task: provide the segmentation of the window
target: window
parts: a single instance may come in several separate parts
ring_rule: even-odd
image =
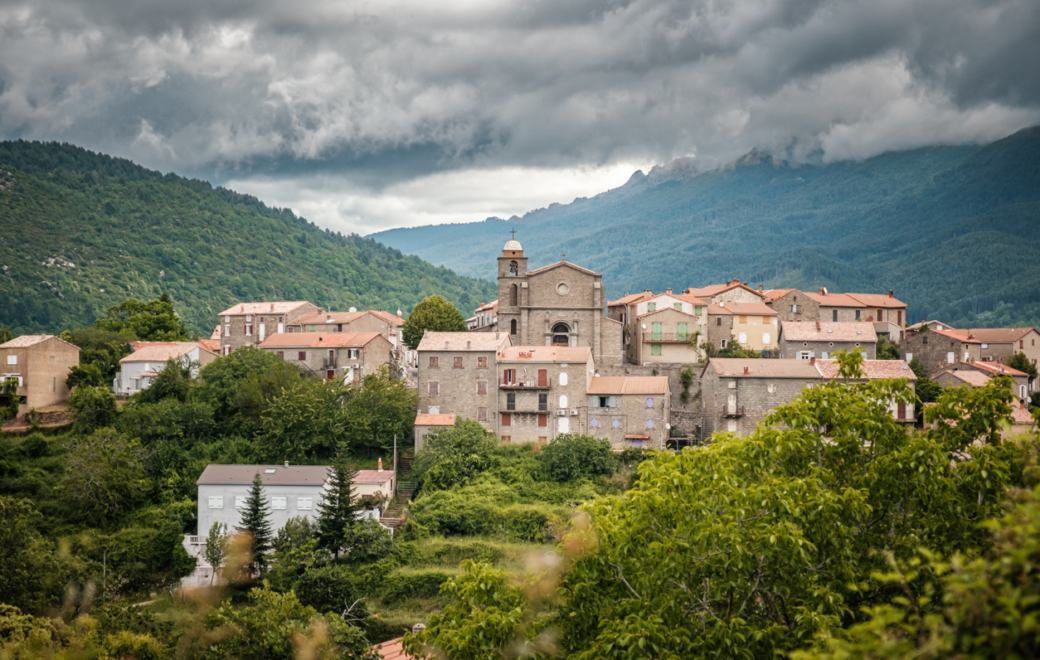
[[[512,411],[516,410],[516,392],[506,392],[506,410]]]
[[[651,356],[658,356],[662,355],[662,344],[652,344],[650,348],[652,348],[650,352]]]
[[[947,362],[952,364],[955,360],[955,354],[952,352],[948,352],[947,355]]]
[[[231,325],[229,324],[225,324],[224,329],[224,336],[230,336],[231,334]]]
[[[725,349],[727,347],[728,341],[729,340],[724,339],[722,340],[721,341],[721,348]]]
[[[284,360],[284,351],[278,351],[277,354],[280,359]]]
[[[219,509],[223,508],[223,496],[208,496],[208,507],[211,509]]]
[[[928,338],[927,336],[923,336],[922,339],[922,344],[927,345],[928,343]]]
[[[539,436],[538,439],[538,443],[543,445],[548,443],[547,442],[548,440],[547,436]]]
[[[981,346],[982,349],[986,349],[988,348],[988,344],[984,343],[982,343]]]
[[[695,314],[699,316],[700,315],[702,314],[702,310],[703,308],[699,306],[698,306],[696,307],[695,308]]]
[[[568,374],[566,373],[561,372],[559,375],[559,384],[560,386],[564,386],[568,385]]]
[[[649,302],[647,305],[647,311],[650,312],[656,311],[656,303],[654,302]]]
[[[652,397],[648,397],[646,400],[646,406],[649,410],[649,408],[653,408],[654,404],[654,401]]]
[[[453,362],[453,368],[458,369],[462,369],[463,367],[463,358],[461,357],[454,357]]]
[[[515,319],[510,321],[510,334],[514,334],[513,335],[517,334],[517,322]]]
[[[482,422],[487,422],[488,420],[487,407],[478,407],[477,412],[477,421]],[[507,419],[510,415],[504,414],[503,417],[503,425],[509,425]]]
[[[569,417],[562,417],[558,419],[558,433],[564,434],[569,433]]]
[[[259,332],[258,337],[260,341],[263,341],[265,337],[265,324],[260,322],[259,327]]]
[[[905,356],[905,360],[908,364],[913,358],[913,353],[912,353],[907,352]]]
[[[646,427],[649,431],[650,430],[654,429],[654,421],[652,418],[648,419],[647,420]]]
[[[651,341],[660,341],[663,339],[662,330],[662,323],[651,323]]]
[[[272,497],[270,501],[272,510],[285,510],[287,507],[287,497]]]
[[[855,310],[855,320],[859,321],[860,319],[861,321],[861,310]]]
[[[1020,340],[1019,343],[1019,347],[1020,349],[1024,348],[1024,340]]]
[[[503,383],[507,385],[511,385],[516,384],[516,369],[506,369],[503,373]]]
[[[437,396],[439,393],[439,385],[438,381],[430,381],[428,384],[428,391],[429,395],[433,396]]]
[[[298,354],[298,361],[306,361],[307,357],[307,355],[306,351],[299,351]]]
[[[430,356],[429,359],[429,367],[432,368],[438,368],[439,364],[439,358],[436,356]]]
[[[763,333],[762,338],[762,342],[764,346],[766,346],[770,345],[771,341],[771,337],[770,333]]]
[[[837,323],[838,319],[838,310],[836,310],[838,309],[832,310],[832,321]]]
[[[9,365],[16,365],[18,364],[17,355],[8,355],[7,358],[6,363]]]
[[[247,323],[248,322],[252,322],[252,317],[251,315],[247,315],[245,319]]]
[[[722,323],[722,321],[721,317],[717,317],[716,320],[716,325],[719,327],[721,327]]]
[[[477,381],[477,395],[487,395],[487,381]]]
[[[224,318],[224,322],[226,323],[230,323],[230,316],[225,316]]]
[[[247,504],[247,496],[235,496],[235,508],[242,509],[246,508]]]
[[[487,357],[478,357],[477,360],[477,367],[480,368],[487,368]]]
[[[435,414],[439,414],[439,406],[429,406],[428,411],[428,413],[432,415]]]
[[[284,323],[278,323],[277,326],[277,333],[283,333],[285,332],[285,328]]]
[[[514,260],[515,261],[510,261],[509,268],[509,272],[510,276],[518,276],[518,262]]]
[[[548,394],[544,393],[540,393],[538,396],[538,411],[548,411]]]
[[[599,402],[599,407],[611,407],[611,408],[616,406],[616,396],[598,396]]]
[[[538,380],[537,382],[539,387],[548,387],[548,371],[545,369],[538,369]]]
[[[619,429],[620,427],[620,419],[618,418],[613,418],[612,421],[612,428],[615,429]]]
[[[309,510],[313,509],[313,502],[312,498],[308,497],[298,497],[297,500],[297,510]]]
[[[360,349],[350,349],[349,353],[350,357],[350,359],[358,359],[359,357],[359,353]]]
[[[506,427],[511,426],[511,413],[502,413],[500,417],[501,417],[501,426]],[[486,417],[486,408],[484,408],[485,414]]]
[[[677,340],[682,341],[687,341],[688,331],[688,323],[677,323]]]
[[[739,316],[738,322],[742,324],[747,324],[748,322],[748,317],[746,316]]]
[[[568,406],[568,399],[567,395],[560,395],[559,400],[559,408],[567,408]]]
[[[680,303],[674,303],[673,306],[674,309],[677,310],[681,311],[682,307],[682,304]]]
[[[746,333],[739,333],[738,338],[738,343],[744,346],[747,342],[747,337]]]
[[[828,352],[824,351],[821,351],[821,359],[828,359]]]
[[[248,336],[252,336],[252,324],[246,324],[245,327],[245,335]]]
[[[501,436],[501,441],[506,444],[511,443],[511,436],[506,435],[502,435],[504,436]]]

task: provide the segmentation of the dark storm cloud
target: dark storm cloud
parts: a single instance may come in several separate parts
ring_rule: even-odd
[[[179,1],[53,0],[49,2],[4,2],[0,7],[0,136],[69,140],[162,168],[221,177],[301,175],[318,171],[355,173],[373,188],[441,170],[514,166],[568,167],[693,154],[707,165],[726,161],[756,145],[831,158],[854,157],[931,142],[993,139],[1040,118],[1040,4],[1035,0],[745,0],[593,2],[345,2],[338,0]]]

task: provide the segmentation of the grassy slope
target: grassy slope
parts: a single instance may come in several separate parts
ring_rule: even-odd
[[[190,329],[208,335],[220,311],[238,301],[306,299],[322,307],[344,310],[351,306],[409,311],[419,299],[438,292],[465,310],[493,295],[491,284],[458,275],[359,236],[344,236],[324,231],[286,210],[270,209],[256,199],[211,186],[205,182],[152,172],[128,162],[65,145],[18,142],[0,142],[0,324],[10,325],[16,333],[59,330],[89,324],[107,308],[131,296],[147,300],[169,290]]]

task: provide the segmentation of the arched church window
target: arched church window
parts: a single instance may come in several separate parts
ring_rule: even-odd
[[[552,344],[555,346],[569,346],[569,336],[570,330],[568,325],[564,323],[556,323],[552,329]]]
[[[518,306],[518,286],[514,283],[510,288],[510,306]]]
[[[509,270],[510,276],[514,277],[518,275],[518,262],[514,260],[510,262],[509,266]]]
[[[514,319],[510,321],[510,334],[514,335],[517,334],[517,321]]]

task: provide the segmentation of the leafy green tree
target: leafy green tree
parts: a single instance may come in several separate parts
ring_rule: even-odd
[[[394,436],[401,444],[413,437],[414,422],[418,399],[416,392],[408,387],[404,381],[392,378],[384,366],[376,373],[365,376],[360,383],[350,385],[344,410],[345,422],[344,434],[348,450],[354,455],[365,455],[382,454],[392,449]]]
[[[95,327],[113,332],[132,334],[142,341],[188,341],[190,338],[186,329],[181,323],[174,309],[172,298],[164,292],[160,298],[146,302],[131,298],[107,310],[106,317],[95,322]]]
[[[69,375],[66,380],[66,385],[71,389],[79,386],[98,387],[104,387],[107,383],[104,373],[100,365],[87,363],[78,365],[69,370]]]
[[[216,573],[222,568],[228,553],[231,537],[225,524],[216,521],[211,527],[207,536],[204,557],[207,563],[212,567],[211,578],[211,582]]]
[[[182,402],[186,400],[193,383],[191,371],[191,365],[181,360],[170,358],[152,381],[149,387],[133,395],[135,401],[141,403],[155,403],[164,399],[171,398]]]
[[[473,420],[459,418],[453,427],[427,436],[425,445],[416,455],[412,467],[412,476],[421,483],[423,490],[444,490],[463,483],[490,467],[494,452],[501,444],[497,437]]]
[[[219,434],[251,437],[259,431],[261,414],[266,409],[268,401],[289,385],[300,379],[299,368],[282,360],[274,353],[251,347],[244,347],[210,363],[201,370],[200,377],[203,387],[195,394],[213,407]]]
[[[54,575],[52,552],[37,530],[43,519],[29,500],[0,495],[0,603],[4,603],[29,612],[41,612],[54,595],[47,580]],[[8,636],[3,621],[0,617],[0,640]]]
[[[882,335],[878,337],[876,345],[876,359],[881,360],[900,360],[900,355],[899,344],[890,340],[887,336]]]
[[[20,398],[17,392],[18,386],[18,381],[13,379],[0,383],[0,423],[17,417],[20,405]]]
[[[560,436],[542,449],[541,457],[548,475],[552,480],[559,482],[571,481],[596,475],[608,476],[614,473],[617,467],[617,462],[609,441],[588,436],[575,434]]]
[[[86,519],[95,524],[101,523],[132,509],[144,499],[150,489],[145,469],[145,450],[140,446],[139,441],[119,432],[112,428],[102,428],[88,436],[77,438],[70,443],[62,484],[65,498],[76,506]]]
[[[274,462],[291,461],[295,463],[304,463],[333,456],[347,429],[344,410],[344,402],[347,396],[347,386],[339,381],[324,381],[314,378],[301,378],[297,376],[275,396],[268,400],[260,418],[260,430],[254,442],[263,460]]]
[[[74,430],[79,433],[88,433],[101,428],[113,425],[117,419],[118,411],[115,397],[107,388],[85,386],[76,389],[70,397],[68,406],[74,412]]]
[[[64,331],[60,338],[80,348],[80,365],[72,369],[69,378],[75,377],[75,381],[67,381],[70,387],[79,384],[106,385],[114,379],[120,368],[120,360],[131,352],[129,343],[138,339],[132,332],[119,332],[92,327]],[[89,367],[93,367],[100,371],[101,375],[97,383],[78,382],[97,377],[93,369],[82,375],[76,375],[77,370],[85,370]]]
[[[319,505],[318,528],[319,547],[331,552],[338,558],[341,550],[346,547],[348,534],[353,526],[357,524],[359,515],[364,509],[354,490],[353,481],[357,474],[357,467],[341,458],[335,461],[330,472],[330,483]]]
[[[365,564],[374,562],[389,556],[393,549],[393,540],[389,531],[372,518],[354,521],[355,523],[346,527],[343,540],[347,560],[356,564]]]
[[[253,574],[261,574],[268,566],[267,552],[272,548],[272,535],[269,504],[263,488],[262,479],[259,472],[254,477],[241,519],[240,528],[249,534],[249,566]]]
[[[13,339],[14,335],[9,327],[3,324],[0,328],[0,344],[5,343]]]
[[[468,330],[465,321],[465,316],[453,305],[440,295],[431,295],[423,300],[414,307],[403,327],[403,340],[413,351],[417,348],[424,334],[428,330],[432,332],[463,332]]]
[[[1026,356],[1024,353],[1019,352],[1014,354],[1008,361],[1008,366],[1017,370],[1025,372],[1029,375],[1029,381],[1034,381],[1037,377],[1038,373],[1037,368]]]

